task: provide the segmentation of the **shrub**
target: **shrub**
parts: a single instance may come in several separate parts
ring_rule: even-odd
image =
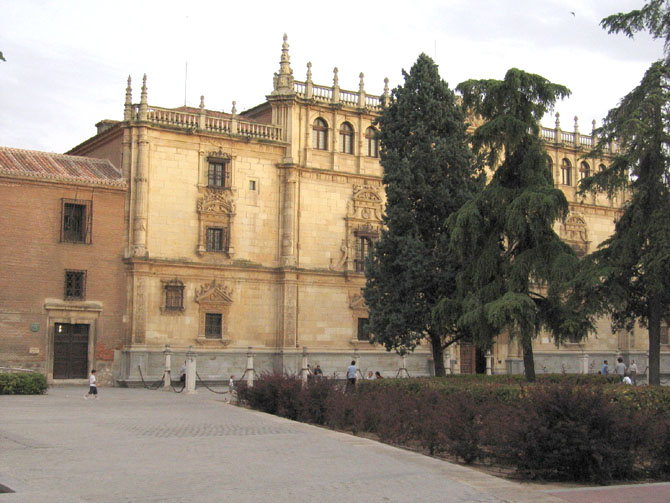
[[[47,383],[46,378],[43,374],[35,373],[11,373],[7,374],[0,374],[0,394],[13,395],[45,394],[47,388]]]
[[[636,448],[641,430],[636,428],[635,419],[630,412],[615,406],[612,400],[613,393],[600,387],[590,386],[551,385],[534,387],[521,403],[516,417],[508,418],[508,434],[505,444],[499,445],[498,456],[514,466],[523,474],[532,478],[584,481],[603,483],[615,479],[624,479],[633,477]]]
[[[254,383],[254,387],[249,387],[242,383],[238,390],[238,399],[252,408],[291,419],[297,420],[302,383],[298,376],[278,373],[263,373]]]

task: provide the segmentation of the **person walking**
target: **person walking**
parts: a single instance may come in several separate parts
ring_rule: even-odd
[[[98,399],[97,382],[96,375],[96,370],[92,368],[89,378],[89,390],[87,394],[83,397],[86,399],[90,396],[94,396],[96,400]]]
[[[609,373],[608,361],[606,360],[605,359],[601,369],[601,374],[604,375],[608,375]]]
[[[629,374],[633,385],[635,386],[636,384],[636,378],[638,371],[637,364],[636,366],[635,360],[631,360],[631,363],[629,367]]]
[[[623,362],[623,358],[619,357],[618,356],[614,371],[616,375],[618,375],[621,381],[625,377],[626,371],[626,366]]]
[[[352,360],[350,365],[347,370],[347,383],[346,390],[351,391],[355,390],[356,380],[358,369],[355,360]]]

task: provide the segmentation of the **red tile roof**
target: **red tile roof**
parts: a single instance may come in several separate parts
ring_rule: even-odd
[[[125,187],[126,185],[121,172],[108,160],[19,149],[4,147],[0,147],[0,175],[27,177],[55,181],[71,181],[89,184]]]

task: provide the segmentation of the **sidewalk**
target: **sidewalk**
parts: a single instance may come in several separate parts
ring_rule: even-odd
[[[494,477],[478,471],[361,438],[287,420],[223,403],[227,395],[216,395],[202,388],[195,396],[140,389],[100,388],[100,400],[84,400],[85,387],[59,387],[50,389],[47,396],[0,396],[0,483],[17,492],[0,494],[0,503],[34,503],[46,501],[60,503],[151,503],[292,502],[306,500],[343,503],[341,501],[400,502],[560,503],[587,500],[566,499],[567,491],[540,492],[529,486]],[[659,485],[651,485],[648,494],[659,492]],[[661,501],[635,497],[636,502]]]

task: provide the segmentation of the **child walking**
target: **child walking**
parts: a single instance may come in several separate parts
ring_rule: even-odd
[[[89,379],[89,389],[88,393],[83,397],[86,399],[92,395],[94,396],[97,401],[98,397],[98,394],[97,389],[96,378],[95,373],[96,375],[96,370],[92,368],[91,373]]]

